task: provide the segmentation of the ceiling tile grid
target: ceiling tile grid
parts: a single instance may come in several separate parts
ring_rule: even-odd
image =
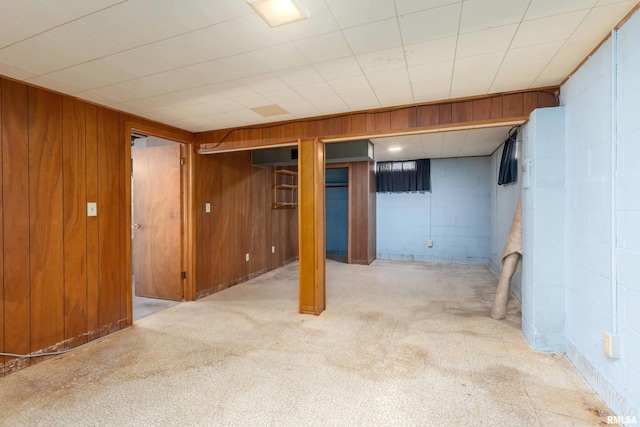
[[[299,0],[309,14],[309,19],[272,29],[242,0],[0,0],[0,74],[194,131],[199,131],[403,104],[424,102],[559,84],[638,2],[631,0]],[[250,109],[277,105],[288,113],[266,118]]]

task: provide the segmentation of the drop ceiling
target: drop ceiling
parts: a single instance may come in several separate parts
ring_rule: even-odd
[[[201,131],[329,114],[555,85],[559,84],[638,2],[622,0],[300,0],[311,18],[272,29],[242,0],[0,0],[0,74],[191,131]],[[262,116],[264,110],[281,114]]]
[[[498,127],[474,129],[400,136],[377,138],[370,139],[374,146],[374,157],[376,161],[387,161],[408,160],[424,158],[436,159],[441,158],[468,157],[487,156],[492,154],[507,138],[513,126],[499,126]],[[389,151],[390,148],[400,148],[396,151]]]

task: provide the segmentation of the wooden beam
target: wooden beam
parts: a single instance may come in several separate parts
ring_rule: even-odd
[[[298,207],[299,223],[299,313],[319,315],[325,308],[325,266],[326,262],[325,227],[325,173],[324,144],[317,139],[299,141],[299,177],[298,184],[299,202]]]
[[[468,98],[339,114],[292,121],[257,125],[239,128],[209,131],[195,134],[196,143],[199,154],[294,144],[301,139],[341,140],[438,131],[525,123],[533,109],[558,106],[559,87],[552,87],[507,93],[486,95]]]

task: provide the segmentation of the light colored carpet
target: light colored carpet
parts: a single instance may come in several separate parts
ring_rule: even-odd
[[[606,408],[563,355],[532,353],[520,332],[520,306],[512,300],[507,320],[497,322],[487,317],[497,279],[483,266],[443,265],[378,261],[368,267],[328,262],[327,310],[318,317],[298,314],[297,264],[290,265],[201,300],[177,305],[138,321],[133,328],[111,335],[84,347],[0,379],[0,425],[168,425],[379,426],[383,425],[454,426],[596,425],[606,421]]]

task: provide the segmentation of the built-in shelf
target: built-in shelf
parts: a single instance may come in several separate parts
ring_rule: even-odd
[[[273,200],[272,209],[293,209],[297,207],[297,188],[297,177],[298,175],[296,171],[285,169],[275,169],[273,172]]]

